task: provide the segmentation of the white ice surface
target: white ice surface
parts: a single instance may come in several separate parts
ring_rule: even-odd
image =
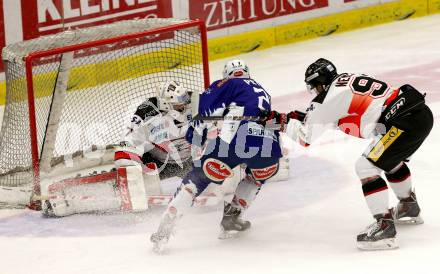
[[[440,148],[440,130],[436,124],[432,133],[410,163],[425,222],[421,226],[398,227],[400,249],[381,252],[360,252],[355,247],[355,235],[372,221],[353,167],[355,161],[364,149],[368,141],[343,136],[341,133],[329,132],[318,143],[306,150],[295,145],[291,157],[291,180],[264,185],[257,199],[246,215],[253,223],[252,230],[241,238],[223,241],[217,239],[222,206],[194,209],[180,221],[177,233],[170,243],[168,253],[161,256],[152,253],[148,238],[157,226],[163,207],[154,208],[146,214],[126,215],[118,214],[98,216],[92,215],[75,216],[59,219],[43,219],[38,212],[26,210],[0,210],[0,274],[121,273],[189,273],[193,274],[236,273],[410,273],[439,273],[438,259],[440,248],[440,208],[438,201],[440,190],[440,167],[438,155]],[[283,46],[239,56],[248,62],[253,77],[262,83],[274,98],[274,105],[282,110],[304,107],[311,97],[304,92],[303,75],[306,65],[321,56],[333,60],[340,71],[369,73],[396,84],[407,82],[428,93],[427,99],[437,120],[440,110],[440,15],[422,18],[404,21],[321,38],[297,44]],[[224,60],[210,63],[212,79],[220,75]]]

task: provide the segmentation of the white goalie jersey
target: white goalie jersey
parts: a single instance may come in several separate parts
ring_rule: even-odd
[[[190,145],[185,139],[185,134],[188,128],[188,121],[191,117],[191,110],[187,108],[181,112],[176,110],[160,111],[158,107],[158,101],[156,97],[152,97],[140,105],[132,117],[123,135],[121,145],[115,153],[115,164],[117,167],[141,164],[150,161],[161,164],[173,164],[182,165],[183,163],[191,160],[191,149]]]

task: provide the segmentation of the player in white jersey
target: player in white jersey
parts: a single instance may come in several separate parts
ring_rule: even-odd
[[[184,139],[188,126],[188,117],[191,117],[190,100],[190,95],[186,88],[174,81],[168,81],[161,84],[158,88],[156,97],[151,97],[138,106],[123,134],[123,140],[120,145],[115,148],[114,157],[114,166],[117,172],[116,180],[101,180],[89,175],[89,181],[84,180],[74,185],[60,182],[50,183],[49,190],[58,189],[55,195],[51,193],[44,205],[43,214],[49,217],[55,216],[60,217],[77,213],[119,211],[143,211],[147,209],[147,190],[160,193],[160,187],[158,183],[157,172],[160,178],[164,178],[186,174],[191,167],[191,145]]]
[[[388,249],[397,247],[395,223],[409,223],[418,224],[423,222],[420,216],[420,209],[412,187],[410,171],[406,163],[411,155],[417,150],[428,135],[433,125],[433,117],[429,108],[425,105],[424,96],[410,85],[404,85],[399,88],[395,89],[384,82],[363,74],[337,73],[336,67],[328,60],[321,58],[310,65],[307,69],[305,75],[305,81],[309,90],[317,94],[307,110],[306,116],[303,121],[299,121],[297,113],[293,112],[286,115],[290,120],[287,126],[287,134],[305,146],[312,143],[328,128],[339,127],[343,132],[356,137],[374,139],[371,144],[356,162],[356,171],[362,183],[363,192],[369,208],[376,221],[356,237],[359,249]],[[397,207],[390,210],[388,204],[388,186],[382,176],[383,172],[393,191],[399,200]],[[268,116],[282,121],[283,115],[272,111]]]
[[[124,134],[120,147],[115,151],[115,167],[128,166],[144,165],[152,162],[158,165],[161,178],[187,174],[191,166],[191,146],[185,139],[185,134],[188,128],[188,119],[191,118],[190,95],[185,87],[174,81],[168,81],[161,84],[158,89],[158,96],[150,98],[138,106],[129,123]]]

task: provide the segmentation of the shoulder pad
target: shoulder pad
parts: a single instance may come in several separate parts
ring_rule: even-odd
[[[157,99],[156,97],[152,97],[140,104],[138,107],[135,113],[135,115],[138,115],[143,120],[144,120],[149,117],[155,116],[159,114],[160,114],[160,112],[157,106]]]

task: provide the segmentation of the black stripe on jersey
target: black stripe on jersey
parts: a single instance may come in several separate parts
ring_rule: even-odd
[[[362,185],[362,189],[364,194],[364,196],[369,196],[367,195],[373,194],[380,191],[387,189],[387,185],[385,181],[385,180],[380,177],[377,178]]]

